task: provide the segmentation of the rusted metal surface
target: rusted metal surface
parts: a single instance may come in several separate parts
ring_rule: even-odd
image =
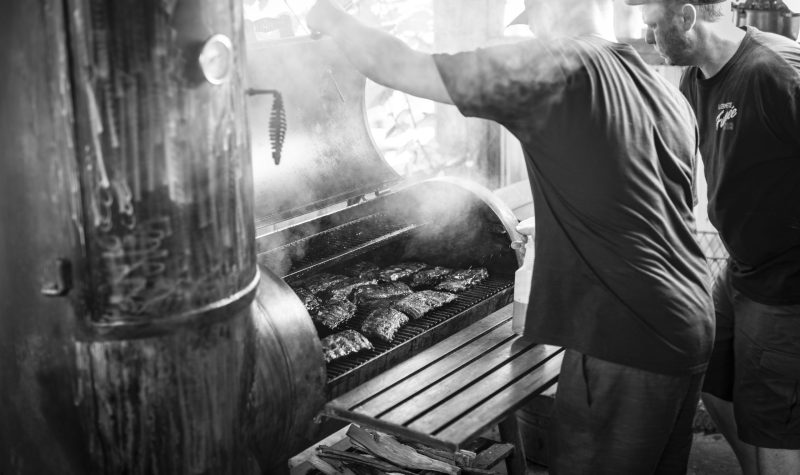
[[[258,227],[268,226],[295,216],[366,194],[385,189],[401,179],[384,160],[375,147],[367,125],[364,111],[365,77],[355,70],[331,39],[314,40],[304,37],[249,44],[247,78],[250,88],[276,90],[281,94],[286,111],[286,133],[281,162],[277,166],[270,156],[271,143],[268,120],[273,102],[262,95],[254,95],[248,98],[248,111],[253,143],[256,223]]]
[[[325,369],[321,345],[312,322],[302,303],[288,285],[267,269],[262,268],[262,281],[253,306],[253,338],[255,342],[255,379],[249,395],[248,419],[246,426],[251,435],[252,452],[259,462],[265,473],[280,473],[287,470],[289,458],[318,439],[318,427],[313,421],[325,402]]]
[[[0,470],[1,474],[176,473],[267,473],[287,459],[310,427],[325,387],[321,351],[304,307],[285,284],[267,272],[268,284],[261,284],[256,270],[249,145],[245,117],[241,50],[233,56],[230,72],[219,71],[213,59],[203,71],[196,62],[206,39],[220,32],[231,39],[233,49],[242,44],[242,7],[239,1],[186,0],[180,1],[41,0],[33,2],[3,2],[0,7],[2,83],[0,102],[2,160],[0,164],[0,266]],[[124,232],[160,218],[164,210],[184,224],[172,227],[170,253],[204,256],[190,261],[186,282],[190,285],[207,277],[210,285],[193,288],[173,307],[152,306],[146,313],[117,305],[121,300],[108,286],[144,267],[112,249],[125,267],[103,263],[104,244],[118,242],[123,251],[134,249]],[[167,243],[166,228],[152,227],[141,233],[154,246]],[[144,277],[161,276],[161,266],[150,263]],[[165,288],[181,287],[168,281]]]
[[[245,310],[236,318],[204,328],[190,328],[170,335],[144,339],[77,343],[77,356],[79,375],[79,404],[86,412],[84,419],[94,424],[89,445],[93,458],[93,473],[154,473],[206,473],[235,474],[252,473],[253,460],[247,454],[247,434],[242,429],[246,419],[245,409],[254,360],[251,354],[250,335],[249,310]]]
[[[80,167],[89,280],[80,293],[87,304],[87,332],[126,338],[125,329],[140,333],[157,331],[155,323],[203,318],[211,314],[208,308],[253,286],[255,269],[252,215],[252,183],[243,86],[242,9],[239,1],[216,2],[207,0],[151,1],[67,0],[78,162]]]
[[[89,449],[82,444],[88,428],[79,417],[74,402],[76,396],[73,336],[77,321],[67,299],[43,296],[41,290],[53,282],[52,265],[60,258],[72,258],[77,242],[70,204],[77,189],[71,161],[72,151],[70,89],[62,1],[39,0],[30,2],[0,2],[0,36],[3,46],[0,50],[0,160],[0,290],[0,458],[0,474],[53,473],[73,474],[88,473]]]

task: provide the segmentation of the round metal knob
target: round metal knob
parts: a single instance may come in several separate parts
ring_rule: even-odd
[[[210,83],[214,85],[221,85],[228,81],[232,73],[234,65],[233,50],[233,43],[226,35],[218,34],[209,38],[203,45],[198,60],[204,78]]]

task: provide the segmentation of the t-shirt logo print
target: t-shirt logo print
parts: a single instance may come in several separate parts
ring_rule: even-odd
[[[717,130],[733,130],[734,126],[732,119],[736,117],[738,113],[738,110],[731,101],[717,105],[719,112],[716,119]]]

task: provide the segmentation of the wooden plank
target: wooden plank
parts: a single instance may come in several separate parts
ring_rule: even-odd
[[[511,400],[533,396],[521,391],[534,389],[524,387],[519,383],[529,377],[550,356],[559,351],[556,347],[540,345],[530,347],[522,347],[526,350],[517,358],[510,360],[470,386],[469,390],[458,393],[407,426],[414,430],[439,436],[438,432],[450,425],[464,420],[464,414],[477,408],[474,417],[469,418],[475,427],[468,426],[467,434],[479,430],[477,426],[487,426],[496,422],[511,409],[506,399],[497,395],[508,393],[514,396]],[[465,441],[470,437],[449,440]],[[484,420],[476,416],[485,416],[489,421]],[[560,360],[556,370],[560,367]],[[541,381],[541,377],[535,379]]]
[[[493,467],[501,461],[506,459],[515,449],[513,444],[505,443],[496,443],[476,456],[474,463],[476,468],[489,469]]]
[[[343,413],[359,405],[395,385],[424,368],[493,329],[509,321],[511,317],[511,304],[446,339],[414,357],[377,376],[371,380],[326,404],[325,412],[329,414]]]
[[[308,465],[308,460],[311,456],[316,454],[317,447],[321,445],[333,447],[334,449],[347,450],[350,442],[346,434],[349,425],[348,425],[335,432],[322,440],[305,449],[301,452],[295,455],[288,460],[288,465],[293,475],[295,475],[294,469],[304,464]]]
[[[468,441],[471,437],[471,433],[479,432],[494,424],[511,412],[519,408],[528,400],[538,394],[549,385],[548,383],[556,379],[555,375],[560,371],[561,362],[563,358],[563,351],[559,348],[556,355],[515,383],[497,394],[446,428],[434,434],[436,438],[453,445],[458,446]]]
[[[475,364],[479,364],[478,359],[494,348],[514,337],[511,328],[510,321],[501,326],[497,327],[418,372],[410,375],[393,387],[389,387],[372,399],[357,407],[351,409],[366,414],[371,414],[378,417],[419,393],[434,386],[439,387],[447,376],[460,370],[465,371],[471,376]]]
[[[516,345],[517,339],[505,341],[501,346],[482,354],[470,364],[448,374],[436,384],[420,389],[415,396],[406,400],[401,404],[378,417],[382,419],[400,425],[407,425],[415,419],[435,417],[440,421],[440,425],[450,420],[442,420],[446,417],[455,417],[467,407],[472,406],[461,406],[460,410],[455,405],[446,403],[459,395],[474,394],[473,386],[485,378],[489,377],[499,371],[504,374],[509,373],[502,369],[509,366],[507,362],[518,355],[525,353],[531,346]],[[442,406],[454,408],[448,412],[440,409]],[[536,354],[534,362],[538,362],[542,357]],[[474,400],[486,395],[475,395]],[[499,380],[499,376],[495,376],[494,381]],[[464,401],[462,396],[458,401]],[[514,366],[521,369],[520,365]],[[427,413],[433,407],[433,411]]]
[[[411,447],[399,442],[394,438],[383,435],[376,440],[371,433],[352,424],[347,433],[350,438],[364,447],[373,454],[392,463],[401,467],[420,470],[433,471],[456,475],[461,471],[452,463],[447,463],[422,455]]]
[[[408,428],[389,423],[373,417],[347,411],[342,412],[332,407],[328,416],[334,418],[357,424],[363,427],[394,435],[409,440],[421,443],[436,448],[440,448],[455,452],[461,448],[451,443],[443,441],[429,434],[425,434]]]
[[[517,409],[529,399],[551,386],[559,370],[563,353],[561,348],[544,345],[537,345],[538,350],[532,352],[557,354],[534,371],[535,378],[523,378],[510,387],[496,395],[491,400],[485,401],[479,409],[466,414],[462,421],[454,422],[440,433],[436,434],[422,430],[418,427],[408,427],[360,413],[340,410],[335,407],[330,407],[329,416],[352,422],[387,433],[396,435],[434,447],[455,451],[459,450],[462,446],[482,433],[489,427],[497,423],[510,412]],[[489,394],[498,387],[490,388],[485,393]],[[509,401],[509,391],[515,398]],[[458,437],[452,436],[454,432],[458,433]],[[506,402],[502,402],[504,396]]]

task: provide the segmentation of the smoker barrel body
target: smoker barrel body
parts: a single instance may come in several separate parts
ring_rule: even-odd
[[[163,473],[260,473],[273,471],[275,452],[296,450],[297,422],[309,420],[321,403],[324,381],[318,340],[294,337],[308,325],[308,316],[295,295],[266,270],[259,273],[256,262],[251,163],[245,108],[242,5],[237,1],[188,0],[183,2],[84,0],[3,2],[0,12],[3,39],[2,144],[6,154],[1,162],[0,244],[0,352],[0,474]],[[212,38],[214,59],[203,67],[200,60]]]

